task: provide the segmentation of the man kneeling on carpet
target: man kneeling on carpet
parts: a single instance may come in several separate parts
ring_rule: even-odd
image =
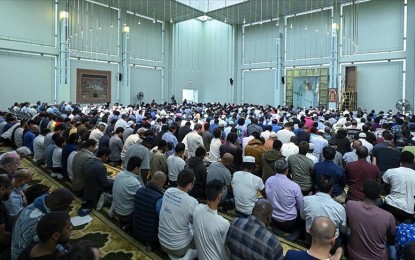
[[[340,247],[337,249],[334,255],[330,255],[330,251],[332,247],[335,243],[336,237],[336,227],[335,223],[328,218],[321,216],[314,219],[310,229],[310,233],[312,237],[312,244],[309,250],[305,251],[288,250],[284,260],[291,260],[306,259],[310,260],[323,259],[341,259],[342,255],[342,248]]]
[[[65,211],[69,208],[74,196],[71,191],[65,188],[60,188],[48,195],[43,195],[39,197],[31,204],[22,210],[16,222],[13,232],[11,249],[12,259],[16,259],[25,248],[36,241],[36,230],[39,220],[46,214],[53,211]]]
[[[195,245],[192,233],[191,225],[193,222],[193,211],[198,204],[197,200],[188,194],[192,190],[195,179],[193,171],[188,169],[183,169],[179,174],[177,180],[177,187],[171,187],[165,192],[160,213],[159,228],[159,232],[158,236],[163,249],[169,256],[176,257],[183,257],[189,249],[195,249]]]
[[[66,244],[69,240],[71,234],[72,226],[70,221],[70,217],[68,213],[64,211],[56,211],[45,214],[40,220],[37,225],[36,232],[40,242],[31,244],[24,249],[17,259],[19,260],[36,259],[58,259],[59,252],[57,249],[58,245]]]
[[[134,198],[133,237],[145,245],[147,251],[153,251],[154,249],[159,247],[158,231],[159,223],[159,218],[163,197],[162,189],[167,177],[163,172],[157,171],[152,175],[150,180],[145,187],[138,189]]]

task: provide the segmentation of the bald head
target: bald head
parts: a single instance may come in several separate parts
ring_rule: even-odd
[[[32,124],[30,128],[32,132],[38,132],[39,130],[39,126],[38,126],[34,124],[33,125]]]
[[[166,182],[167,178],[165,173],[161,171],[156,171],[152,176],[150,182],[151,182],[157,186],[157,187],[162,188],[163,186]]]
[[[356,149],[361,146],[362,146],[362,142],[359,140],[354,140],[352,144],[352,148],[355,149]]]
[[[225,153],[222,158],[222,163],[226,166],[232,163],[234,159],[233,155],[229,153]]]
[[[310,233],[314,242],[322,243],[326,244],[331,242],[329,241],[335,237],[336,229],[336,225],[329,218],[320,216],[322,217],[316,217],[313,221],[310,229]]]

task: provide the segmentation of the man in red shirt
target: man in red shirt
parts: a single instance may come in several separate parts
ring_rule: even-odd
[[[371,179],[375,180],[380,184],[380,172],[377,166],[374,165],[367,162],[368,150],[365,146],[356,147],[356,153],[358,157],[357,161],[346,164],[345,172],[346,172],[347,183],[349,187],[347,197],[348,200],[354,200],[363,201],[364,197],[363,190],[363,185],[366,180]]]

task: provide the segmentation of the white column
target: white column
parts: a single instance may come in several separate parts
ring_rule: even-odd
[[[57,78],[58,76],[57,84],[58,84],[57,88],[56,98],[55,102],[58,103],[63,100],[67,102],[70,101],[70,61],[69,52],[68,29],[68,20],[69,14],[65,11],[61,11],[59,15],[60,23],[59,53],[58,58],[58,73]]]
[[[329,77],[329,89],[333,88],[337,89],[337,93],[339,93],[338,82],[338,35],[337,33],[338,27],[337,23],[333,23],[332,25],[331,42],[331,56],[330,60]],[[337,103],[331,102],[330,101],[327,108],[332,109],[337,108]]]
[[[122,80],[120,90],[120,103],[121,103],[126,106],[131,103],[130,102],[131,98],[130,87],[130,53],[128,52],[129,36],[129,29],[131,29],[127,26],[122,27]]]
[[[278,33],[276,40],[276,59],[275,80],[274,101],[274,106],[276,107],[281,104],[283,103],[283,93],[284,87],[281,79],[283,75],[283,60],[281,47],[282,39],[282,34]]]

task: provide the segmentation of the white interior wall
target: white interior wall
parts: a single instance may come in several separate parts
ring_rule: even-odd
[[[395,62],[371,63],[367,64],[357,64],[357,91],[358,93],[357,106],[364,109],[380,111],[381,110],[385,111],[389,109],[396,110],[395,105],[397,100],[402,98],[402,94],[403,78],[402,74],[403,70],[403,66],[402,62],[397,61]]]
[[[162,80],[163,72],[161,69],[148,68],[142,67],[131,67],[131,96],[130,103],[133,104],[139,103],[139,101],[136,97],[139,92],[144,92],[144,97],[143,102],[150,103],[154,100],[159,103],[165,102],[166,90],[163,90]]]
[[[0,109],[4,109],[12,105],[16,101],[27,101],[33,103],[39,100],[54,103],[54,88],[50,88],[54,85],[55,65],[55,61],[54,57],[49,57],[37,55],[31,55],[0,52],[0,87],[1,91],[0,98]]]
[[[286,21],[286,38],[285,42],[286,46],[286,53],[285,60],[295,63],[295,62],[308,61],[308,64],[313,63],[321,63],[323,58],[330,58],[331,27],[332,21],[332,9],[328,9],[321,11],[296,15],[297,16],[288,17]],[[305,65],[305,63],[300,63],[297,65]]]
[[[174,57],[172,66],[173,74],[173,92],[178,100],[182,100],[182,89],[193,89],[198,90],[199,96],[199,102],[232,102],[232,95],[229,80],[232,76],[233,57],[232,46],[234,42],[232,26],[218,21],[212,20],[204,22],[197,20],[184,21],[174,25],[173,42],[173,55]]]
[[[112,56],[118,57],[118,38],[119,36],[118,21],[119,10],[106,7],[86,1],[70,1],[69,12],[69,44],[72,51],[71,56],[76,57],[95,59],[103,59],[106,55],[108,60]],[[63,5],[60,9],[65,10],[67,5]],[[84,10],[79,13],[77,10]]]
[[[342,28],[340,38],[342,45],[342,55],[373,53],[397,51],[403,51],[404,25],[404,0],[393,1],[385,0],[372,1],[359,3],[357,8],[352,8],[352,5],[347,5],[342,8],[343,17],[342,24]],[[354,43],[357,47],[353,47]]]
[[[131,54],[132,62],[139,62],[139,60],[151,61],[161,63],[162,61],[162,50],[163,44],[162,27],[162,23],[159,22],[153,23],[153,21],[135,16],[131,14],[127,14],[127,23],[130,28],[130,42],[129,51]]]
[[[243,80],[244,84],[242,92],[243,92],[243,103],[258,104],[265,105],[274,103],[274,94],[272,85],[274,84],[275,74],[275,70],[247,70],[242,72],[244,78]]]
[[[0,39],[4,39],[18,42],[22,42],[50,46],[55,46],[55,0],[38,0],[26,1],[2,0],[0,3],[0,26]]]

